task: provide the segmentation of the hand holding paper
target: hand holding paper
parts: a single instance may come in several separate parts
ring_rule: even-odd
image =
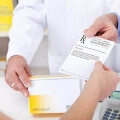
[[[67,74],[75,75],[88,79],[90,76],[94,68],[94,66],[95,62],[99,60],[100,61],[103,63],[104,63],[111,51],[115,44],[115,42],[99,38],[95,37],[90,38],[86,38],[84,34],[83,36],[81,36],[79,40],[77,42],[73,48],[65,61],[59,71],[59,72]]]

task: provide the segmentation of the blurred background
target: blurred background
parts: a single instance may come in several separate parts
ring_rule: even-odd
[[[8,17],[12,15],[10,14],[9,16],[7,12],[6,14],[7,11],[4,12],[0,13],[0,17],[4,19],[5,21],[5,19],[9,19],[8,23],[1,24],[1,22],[2,22],[4,21],[0,21],[0,72],[0,76],[4,76],[5,66],[6,59],[6,55],[8,50],[9,36],[8,38],[9,28],[4,28],[3,30],[3,25],[6,26],[12,23],[11,20],[12,19]],[[32,72],[35,75],[39,75],[41,72],[41,74],[46,72],[46,74],[48,73],[48,69],[47,68],[48,64],[47,59],[47,34],[46,32],[44,38],[37,51],[35,55],[33,60],[32,61],[30,65]],[[13,9],[15,8],[18,2],[18,0],[13,0],[12,2]],[[12,5],[7,3],[6,5],[9,5],[9,7]],[[9,11],[13,14],[13,10]],[[40,68],[42,68],[42,72],[41,70]],[[2,11],[4,11],[3,9]],[[2,10],[2,7],[1,8]]]

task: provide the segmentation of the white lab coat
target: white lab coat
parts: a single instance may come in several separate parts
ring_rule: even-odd
[[[97,17],[107,13],[118,12],[116,13],[120,14],[120,0],[19,0],[19,3],[14,12],[13,23],[12,27],[9,34],[10,40],[8,52],[7,57],[7,59],[14,55],[20,55],[24,57],[29,65],[42,39],[45,32],[46,28],[48,29],[48,43],[49,49],[48,53],[49,63],[49,67],[50,73],[55,74],[61,65],[64,61],[69,52],[75,43],[79,38],[80,34],[82,34],[84,29],[89,27],[94,21]]]

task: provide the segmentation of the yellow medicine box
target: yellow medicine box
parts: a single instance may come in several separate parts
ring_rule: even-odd
[[[78,77],[64,76],[49,76],[45,77],[36,77],[31,78],[32,85],[33,86],[29,88],[30,98],[29,96],[29,101],[30,113],[33,114],[53,113],[65,113],[74,102],[80,94],[80,81]]]
[[[13,5],[12,0],[0,0],[0,32],[8,32],[12,24],[13,9]]]

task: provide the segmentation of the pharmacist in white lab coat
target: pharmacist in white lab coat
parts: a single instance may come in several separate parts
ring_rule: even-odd
[[[21,78],[22,80],[28,87],[31,86],[31,82],[29,80],[28,76],[32,76],[28,66],[30,63],[39,45],[43,38],[46,28],[48,29],[48,39],[49,49],[48,53],[49,63],[49,70],[51,74],[57,74],[57,71],[65,59],[67,55],[81,34],[83,34],[84,29],[87,37],[97,35],[104,38],[116,41],[118,34],[117,28],[118,24],[118,19],[115,14],[119,15],[120,11],[120,0],[63,0],[19,0],[19,3],[14,12],[13,23],[12,27],[9,34],[10,40],[8,52],[7,57],[8,60],[6,74],[6,80],[9,86],[16,90],[21,91],[24,96],[28,96],[28,90],[24,86],[20,79]]]

